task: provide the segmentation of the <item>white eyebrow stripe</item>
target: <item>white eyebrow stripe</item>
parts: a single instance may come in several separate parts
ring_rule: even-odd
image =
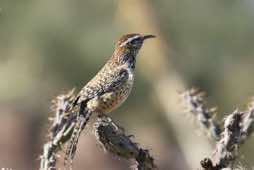
[[[136,36],[128,38],[128,39],[120,44],[120,47],[124,46],[128,43],[135,39],[139,38],[141,36],[137,35]]]

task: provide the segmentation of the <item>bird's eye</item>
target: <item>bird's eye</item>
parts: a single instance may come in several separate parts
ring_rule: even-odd
[[[133,40],[132,39],[131,44],[137,44],[141,42],[141,39],[139,38]]]

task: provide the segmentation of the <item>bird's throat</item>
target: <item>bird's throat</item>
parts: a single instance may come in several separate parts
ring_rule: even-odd
[[[113,57],[114,57],[114,61],[118,61],[118,65],[125,65],[127,64],[129,68],[134,69],[135,69],[136,59],[136,58],[138,51],[134,50],[124,49],[117,49],[119,50],[115,51]]]

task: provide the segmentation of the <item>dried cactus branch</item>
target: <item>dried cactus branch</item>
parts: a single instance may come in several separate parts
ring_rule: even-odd
[[[51,119],[53,122],[49,132],[49,138],[48,142],[44,145],[43,152],[41,159],[40,170],[56,170],[57,154],[63,144],[70,140],[74,129],[77,124],[77,116],[78,110],[71,107],[73,103],[75,98],[74,92],[73,90],[68,93],[63,95],[59,95],[54,102],[53,109],[55,116]],[[110,117],[100,114],[94,126],[95,133],[98,140],[106,150],[119,156],[128,159],[134,159],[136,162],[136,170],[150,170],[155,169],[154,159],[150,156],[149,151],[141,148],[135,143],[131,140],[131,136],[127,136],[124,131],[124,129],[115,124]]]
[[[220,137],[221,130],[219,125],[215,119],[215,116],[216,108],[209,108],[206,106],[206,102],[204,98],[205,96],[204,92],[201,91],[197,89],[192,88],[192,89],[186,91],[181,95],[183,98],[184,105],[186,108],[187,112],[191,113],[195,116],[203,130],[210,136],[217,141],[221,138]]]
[[[236,110],[232,113],[227,116],[224,121],[224,129],[222,132],[218,124],[214,119],[214,115],[215,109],[210,109],[206,107],[204,97],[204,93],[201,91],[196,89],[192,89],[186,91],[182,94],[183,100],[188,112],[189,112],[196,116],[201,125],[203,129],[210,133],[217,141],[216,148],[212,158],[204,158],[200,163],[203,170],[217,170],[230,169],[234,168],[233,164],[238,156],[239,155],[238,150],[241,144],[245,142],[248,137],[253,133],[254,129],[254,100],[250,103],[248,108],[246,111],[242,111]]]
[[[242,143],[249,137],[253,134],[254,128],[254,98],[253,98],[249,105],[248,109],[244,114],[242,119],[241,130],[241,141]]]
[[[213,156],[213,165],[219,169],[229,167],[231,163],[233,163],[238,154],[238,148],[240,143],[241,135],[241,127],[242,117],[244,113],[237,110],[234,111],[234,112],[226,117],[224,123],[224,132],[222,133],[222,137],[220,141],[217,143],[215,152]]]
[[[233,113],[226,117],[224,124],[224,132],[223,132],[221,140],[217,143],[216,148],[216,150],[213,157],[214,161],[213,160],[215,166],[224,168],[226,167],[230,167],[238,155],[238,149],[242,143],[244,143],[248,137],[252,135],[253,131],[254,123],[254,106],[252,101],[247,111],[241,112],[237,110],[236,109]]]
[[[225,168],[229,168],[229,169],[233,168],[233,164],[238,156],[239,154],[238,150],[240,147],[253,132],[254,122],[254,106],[252,101],[248,109],[249,110],[244,111],[244,112],[237,110],[236,110],[225,118],[224,123],[224,131],[222,132],[220,141],[217,142],[215,151],[213,155],[212,159],[208,158],[205,158],[205,159],[201,161],[201,165],[204,170],[221,170]]]
[[[53,121],[53,122],[49,132],[49,138],[48,142],[44,145],[43,149],[43,153],[41,156],[40,170],[55,170],[56,168],[57,152],[61,149],[61,145],[63,144],[70,139],[76,120],[76,118],[75,113],[70,114],[70,108],[75,96],[74,95],[74,90],[73,90],[68,93],[63,95],[61,95],[57,96],[55,100],[53,100],[53,107],[52,109],[56,115],[52,118],[49,119]]]
[[[136,161],[136,165],[135,169],[140,170],[150,170],[155,169],[155,167],[154,160],[149,153],[149,151],[141,148],[135,143],[131,140],[131,136],[126,135],[123,128],[114,123],[111,118],[103,114],[100,114],[97,120],[94,125],[94,129],[96,138],[106,151],[108,151],[123,158],[128,159],[133,159]]]

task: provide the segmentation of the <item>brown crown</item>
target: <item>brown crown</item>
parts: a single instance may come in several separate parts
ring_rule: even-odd
[[[119,45],[124,42],[128,39],[135,36],[142,36],[140,34],[134,33],[132,34],[128,34],[124,35],[118,40],[117,44]]]

